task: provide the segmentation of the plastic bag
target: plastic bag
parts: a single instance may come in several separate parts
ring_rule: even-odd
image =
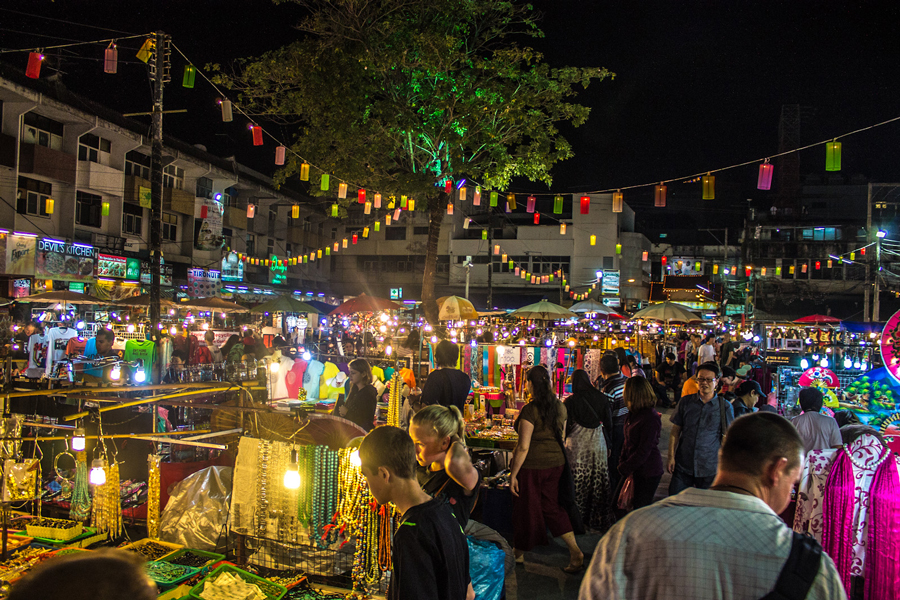
[[[621,510],[628,511],[632,510],[633,504],[634,488],[633,477],[629,476],[623,483],[617,502],[617,508]]]
[[[467,536],[467,540],[469,551],[469,563],[470,575],[476,598],[480,600],[499,600],[502,594],[504,585],[504,569],[505,553],[498,546],[491,542]]]
[[[168,502],[160,517],[160,540],[204,551],[215,551],[220,535],[224,533],[231,498],[233,469],[229,467],[208,467],[193,474],[173,486]]]

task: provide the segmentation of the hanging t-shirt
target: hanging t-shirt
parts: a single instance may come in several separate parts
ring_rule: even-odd
[[[160,340],[158,350],[161,356],[161,360],[163,368],[167,368],[171,361],[171,359],[174,349],[173,341],[171,337],[164,337]]]
[[[46,332],[47,349],[48,347],[47,359],[45,367],[45,373],[49,376],[52,368],[55,363],[66,358],[66,351],[69,340],[77,336],[78,332],[74,328],[68,327],[55,327]]]
[[[85,338],[79,337],[73,337],[68,341],[66,349],[66,355],[69,356],[75,355],[80,356],[84,355],[84,351],[87,341]]]
[[[293,366],[293,359],[288,356],[282,355],[278,360],[278,369],[277,373],[271,375],[272,379],[271,383],[272,385],[272,400],[285,399],[296,399],[296,393],[291,396],[286,385],[286,380]]]
[[[39,378],[45,371],[47,355],[47,344],[45,334],[36,333],[29,336],[27,349],[28,357],[28,365],[25,375],[30,378]]]
[[[154,362],[156,353],[156,346],[155,342],[148,340],[128,340],[125,345],[124,359],[128,362],[132,362],[138,360],[142,360],[145,367],[148,368],[152,366]]]
[[[287,394],[289,399],[297,399],[299,390],[303,385],[304,376],[307,366],[307,362],[301,359],[295,359],[291,368],[285,376],[285,385],[287,389]]]
[[[320,378],[326,366],[318,360],[314,360],[309,362],[303,378],[303,386],[307,393],[307,400],[316,401],[319,399],[320,384]]]

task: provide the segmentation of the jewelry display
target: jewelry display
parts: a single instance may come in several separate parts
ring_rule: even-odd
[[[147,518],[148,536],[152,539],[157,539],[159,535],[160,503],[160,463],[161,457],[158,455],[148,455],[148,485]]]
[[[86,452],[82,451],[76,453],[76,472],[70,508],[70,518],[77,521],[86,522],[91,515],[91,501],[89,491],[87,459]]]
[[[92,525],[100,533],[108,533],[111,538],[117,538],[123,531],[123,524],[121,510],[119,470],[118,463],[114,460],[107,466],[103,466],[106,476],[106,482],[95,487],[93,498]]]
[[[400,411],[402,402],[401,391],[402,382],[400,376],[399,371],[395,371],[391,378],[389,396],[387,420],[387,425],[396,427],[400,425]]]

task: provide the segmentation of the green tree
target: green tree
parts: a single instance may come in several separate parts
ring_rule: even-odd
[[[311,192],[334,197],[338,179],[348,182],[352,198],[356,186],[388,196],[402,194],[417,199],[416,209],[429,211],[429,231],[421,296],[428,321],[437,322],[434,286],[438,239],[449,197],[440,183],[464,177],[489,189],[503,190],[515,176],[551,184],[551,166],[574,153],[557,128],[562,121],[577,126],[585,122],[590,109],[570,101],[580,88],[613,75],[604,68],[550,67],[533,48],[518,45],[517,40],[543,36],[531,6],[516,2],[492,0],[288,0],[305,5],[311,13],[298,27],[304,34],[299,41],[256,58],[239,61],[231,74],[220,73],[218,81],[239,92],[239,101],[250,114],[293,127],[292,148],[312,164]],[[301,160],[292,157],[276,177],[280,183],[299,174]],[[333,173],[330,191],[319,192],[321,173]],[[344,200],[340,212],[345,215],[349,201]]]

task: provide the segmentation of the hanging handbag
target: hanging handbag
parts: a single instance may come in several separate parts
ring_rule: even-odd
[[[554,432],[557,441],[560,446],[565,460],[562,473],[560,477],[558,488],[558,502],[561,508],[563,508],[569,517],[573,530],[576,535],[580,535],[585,533],[585,528],[582,515],[578,507],[576,500],[575,483],[564,444],[558,430]]]
[[[633,507],[634,491],[633,475],[629,475],[624,481],[617,500],[617,509],[624,511],[631,511]]]

